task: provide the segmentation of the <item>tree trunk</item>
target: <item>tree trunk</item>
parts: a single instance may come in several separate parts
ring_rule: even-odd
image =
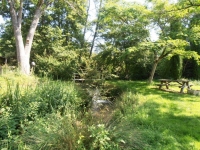
[[[90,0],[88,0],[88,4],[86,14],[87,12],[86,16],[86,20],[84,26],[83,38],[83,44],[85,42],[85,37],[88,26],[88,20],[90,7],[91,3],[90,5]],[[83,46],[84,44],[81,45]]]
[[[153,66],[149,79],[149,83],[151,84],[152,83],[155,72],[156,69],[159,61],[157,60],[155,61],[154,62]]]
[[[14,31],[15,40],[17,53],[17,57],[18,65],[22,74],[30,75],[30,53],[34,35],[40,17],[42,13],[42,8],[43,0],[41,0],[37,3],[40,5],[37,5],[33,20],[32,21],[25,43],[25,46],[24,44],[22,35],[21,30],[22,16],[23,4],[23,0],[20,0],[20,6],[18,11],[16,13],[16,10],[14,6],[15,4],[15,2],[11,0],[8,0],[10,8],[10,11],[12,23]]]
[[[91,58],[93,49],[95,44],[95,40],[97,36],[99,27],[100,16],[100,12],[102,8],[102,0],[100,0],[98,14],[97,13],[98,17],[97,15],[97,20],[95,29],[93,37],[91,46],[89,56],[89,58]]]
[[[34,36],[39,20],[40,16],[41,18],[42,11],[40,7],[38,7],[35,12],[34,17],[31,24],[28,34],[26,38],[25,47],[24,49],[25,53],[25,65],[24,63],[26,70],[25,68],[26,73],[28,70],[28,74],[30,74],[30,54],[33,41]]]

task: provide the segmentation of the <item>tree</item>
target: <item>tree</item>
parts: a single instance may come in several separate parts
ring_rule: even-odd
[[[106,51],[100,53],[98,59],[105,63],[103,66],[108,68],[110,73],[118,75],[120,79],[128,79],[132,78],[135,70],[133,70],[136,64],[134,59],[137,52],[133,53],[128,51],[128,48],[135,46],[141,42],[146,40],[149,36],[148,26],[150,22],[147,16],[149,12],[144,6],[138,4],[132,3],[127,3],[117,0],[113,0],[109,1],[106,1],[103,6],[99,17],[100,21],[98,23],[99,28],[98,31],[98,36],[105,41],[97,45],[100,51]],[[113,64],[113,68],[111,67]],[[138,54],[139,57],[139,51]]]
[[[200,7],[200,1],[198,0],[181,0],[179,1],[178,1],[174,10],[172,11],[176,14],[182,14],[183,10],[184,11],[188,13],[184,15],[182,15],[182,27],[183,25],[182,31],[184,31],[182,35],[186,36],[185,37],[185,41],[186,40],[191,44],[186,48],[189,50],[196,51],[199,55],[200,53],[199,49],[200,43],[199,41],[200,37],[200,33],[199,35],[200,29],[199,15]],[[197,61],[193,59],[184,59],[183,62],[183,76],[187,78],[199,79],[200,76],[199,75],[200,67]]]
[[[152,43],[152,45],[146,43],[153,52],[154,56],[154,61],[151,73],[149,78],[149,82],[151,83],[153,79],[156,69],[158,64],[161,60],[169,55],[173,55],[171,58],[173,61],[178,60],[180,59],[175,59],[175,57],[179,57],[181,55],[175,55],[173,53],[180,49],[183,51],[187,43],[185,40],[183,27],[182,22],[183,17],[189,12],[185,11],[181,11],[183,12],[177,14],[172,11],[175,7],[175,4],[171,4],[169,1],[163,0],[154,0],[156,1],[152,1],[152,6],[150,7],[151,13],[149,16],[152,20],[152,23],[160,29],[160,39],[158,42]],[[180,71],[181,66],[180,61],[177,61],[175,66],[174,64],[173,67],[177,66],[176,67],[175,69]],[[174,76],[176,76],[175,78],[176,78],[181,75],[178,71],[174,71]],[[171,66],[168,66],[168,68],[171,68]],[[178,74],[176,75],[175,74],[176,72]],[[168,63],[168,65],[172,64]]]
[[[113,1],[109,2],[107,2],[100,15],[101,20],[99,26],[99,30],[100,30],[99,34],[106,42],[107,43],[111,43],[113,46],[121,51],[125,50],[130,47],[135,46],[139,43],[147,39],[149,36],[148,26],[150,22],[148,15],[149,11],[143,6],[138,4],[125,3]]]
[[[37,29],[34,34],[34,40],[32,44],[30,56],[30,61],[35,61],[38,67],[35,69],[35,73],[43,72],[44,74],[45,69],[49,71],[45,72],[50,75],[52,72],[50,63],[53,62],[59,62],[59,64],[62,64],[62,68],[68,65],[70,60],[73,61],[72,59],[68,57],[72,52],[74,57],[78,55],[77,61],[78,59],[80,63],[84,59],[85,55],[88,57],[88,42],[84,38],[86,30],[87,24],[87,11],[86,0],[79,0],[75,1],[71,0],[66,1],[64,0],[54,0],[48,8],[44,12],[39,21]],[[2,39],[0,42],[2,49],[2,54],[8,54],[8,51],[13,53],[15,49],[13,41],[14,38],[12,38],[14,34],[11,29],[11,24],[10,20],[5,18],[10,18],[9,13],[2,11],[7,14],[3,17],[7,20],[6,25],[4,31],[5,31],[2,35]],[[23,37],[26,36],[29,29],[35,9],[34,4],[30,1],[26,1],[29,3],[24,3],[23,19],[22,23],[21,32]],[[45,67],[43,63],[41,67],[40,65],[41,59],[47,60],[52,57],[54,60],[46,64]],[[78,68],[79,64],[76,64],[76,69],[74,66],[74,72]],[[59,72],[59,75],[61,71],[57,71],[56,73],[55,77]],[[37,70],[42,68],[44,68],[40,72]],[[13,54],[16,58],[16,53]],[[11,43],[8,46],[8,42]],[[10,47],[11,44],[14,47]]]
[[[167,63],[168,67],[168,76],[172,78],[177,79],[181,78],[182,74],[183,62],[182,57],[178,55],[175,55],[170,58],[169,63]],[[173,39],[183,39],[184,41],[185,37],[182,35],[185,35],[181,32],[183,32],[184,28],[181,22],[181,18],[177,18],[175,19],[170,22],[170,26],[169,37]]]
[[[153,55],[153,64],[149,79],[149,83],[151,83],[153,80],[154,75],[158,64],[162,59],[167,57],[171,57],[175,55],[177,55],[181,56],[185,58],[193,58],[197,61],[199,61],[199,56],[196,52],[192,51],[185,51],[185,47],[189,44],[186,41],[178,39],[174,40],[169,39],[167,40],[162,40],[155,42],[144,42],[139,44],[138,47],[133,47],[129,49],[132,49],[147,50],[147,49],[152,51]]]
[[[2,6],[3,4],[5,8],[6,7],[8,6],[12,23],[14,34],[16,46],[17,55],[17,59],[19,67],[21,71],[21,73],[28,75],[30,74],[30,54],[33,41],[33,39],[39,20],[41,16],[44,11],[52,2],[51,0],[34,0],[27,4],[33,6],[34,6],[35,10],[30,27],[30,28],[24,41],[22,33],[22,29],[23,13],[24,10],[23,10],[25,2],[22,0],[17,1],[13,0],[9,0],[5,1],[6,0],[2,1]]]

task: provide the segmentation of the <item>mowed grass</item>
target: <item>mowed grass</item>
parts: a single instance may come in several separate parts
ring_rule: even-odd
[[[164,149],[177,150],[181,149],[186,150],[196,150],[200,149],[200,96],[196,96],[187,94],[185,90],[183,94],[179,93],[180,88],[172,87],[171,91],[159,90],[155,84],[149,85],[145,82],[137,81],[116,81],[111,83],[120,87],[126,91],[124,95],[121,99],[121,107],[120,111],[123,115],[121,125],[123,129],[125,134],[122,138],[126,141],[128,141],[125,146],[130,145],[126,149],[131,149],[132,145],[129,143],[133,142],[136,146],[138,142],[138,146],[133,149]],[[198,81],[195,81],[195,89],[200,89]],[[132,137],[133,139],[134,135],[137,139],[131,140],[130,136],[133,131],[136,132]]]

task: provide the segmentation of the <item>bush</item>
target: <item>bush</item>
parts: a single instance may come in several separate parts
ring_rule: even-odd
[[[96,127],[95,125],[89,126],[88,131],[90,132],[90,136],[89,137],[91,138],[90,142],[90,146],[91,150],[111,150],[115,149],[115,150],[119,148],[117,144],[114,143],[111,139],[112,135],[110,130],[106,128],[104,124],[98,124]]]
[[[72,79],[73,75],[73,73],[76,69],[76,57],[73,61],[73,59],[68,59],[67,57],[63,60],[59,60],[59,58],[56,58],[52,56],[46,57],[37,56],[37,64],[35,68],[35,73],[42,77],[46,76],[55,79],[59,79],[68,80]]]

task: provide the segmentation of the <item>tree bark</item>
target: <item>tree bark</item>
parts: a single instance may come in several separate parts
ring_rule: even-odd
[[[98,17],[97,15],[97,21],[94,33],[91,46],[89,56],[89,58],[91,58],[93,49],[95,44],[95,40],[97,36],[99,27],[100,16],[100,12],[102,7],[102,0],[100,0],[98,14],[97,13]]]
[[[42,13],[42,5],[44,4],[44,0],[40,0],[38,1],[38,5],[36,6],[36,10],[28,33],[26,38],[25,45],[24,44],[24,43],[21,31],[22,16],[23,6],[23,0],[20,0],[20,7],[18,11],[17,12],[15,6],[15,1],[11,0],[8,0],[9,5],[10,7],[10,11],[11,17],[14,33],[16,46],[17,54],[18,65],[22,74],[30,75],[30,55],[33,39],[37,25],[39,21],[39,19]]]
[[[156,69],[158,64],[158,61],[155,61],[153,65],[153,66],[149,79],[149,83],[151,84],[152,83],[155,72]]]
[[[88,6],[87,6],[87,11],[86,12],[87,14],[86,14],[86,20],[84,25],[84,32],[83,32],[83,41],[85,41],[85,35],[86,35],[86,31],[88,26],[89,9],[90,10],[90,0],[88,0]],[[84,43],[84,42],[83,42]]]
[[[29,71],[28,74],[30,74],[30,55],[32,45],[34,36],[39,20],[40,16],[41,18],[42,11],[41,6],[39,7],[37,7],[35,12],[34,17],[31,24],[28,34],[26,38],[25,47],[24,49],[25,53],[25,61],[27,65],[26,67],[26,71]]]

